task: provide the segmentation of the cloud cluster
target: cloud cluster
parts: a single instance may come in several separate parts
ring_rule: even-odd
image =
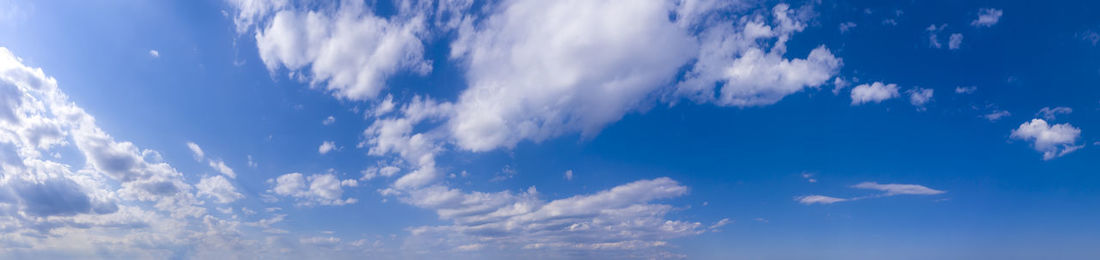
[[[1085,146],[1077,143],[1082,130],[1068,123],[1056,124],[1049,124],[1046,120],[1036,118],[1022,124],[1011,132],[1010,138],[1027,141],[1032,143],[1032,147],[1043,154],[1043,159],[1048,160],[1062,156],[1084,147]]]
[[[291,197],[297,199],[297,204],[302,206],[325,205],[342,205],[355,203],[358,200],[354,198],[343,198],[343,191],[342,187],[349,186],[353,187],[359,184],[354,180],[340,180],[333,174],[318,174],[306,176],[300,173],[295,172],[282,175],[276,178],[266,181],[273,186],[268,192],[278,195]]]

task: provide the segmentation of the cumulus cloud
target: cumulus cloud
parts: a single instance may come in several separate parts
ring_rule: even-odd
[[[784,97],[808,87],[818,87],[833,77],[842,64],[841,59],[836,57],[824,46],[819,46],[811,51],[805,59],[785,59],[786,43],[794,33],[802,31],[806,26],[799,13],[783,3],[772,8],[770,23],[764,16],[757,16],[745,19],[735,24],[719,24],[705,30],[699,38],[702,43],[697,54],[696,61],[677,88],[676,93],[700,102],[711,102],[724,106],[758,106],[774,104]],[[757,43],[762,41],[774,41],[770,49]]]
[[[961,33],[954,33],[950,35],[948,44],[948,48],[951,50],[955,50],[960,48],[964,37]]]
[[[297,199],[298,205],[302,206],[325,205],[343,205],[355,203],[358,200],[354,198],[342,198],[343,194],[342,186],[357,186],[356,182],[343,182],[337,178],[334,174],[319,174],[307,176],[296,172],[282,175],[274,179],[269,179],[267,182],[273,186],[268,192]]]
[[[920,110],[923,110],[925,105],[931,101],[934,93],[934,89],[920,88],[915,88],[907,91],[910,97],[910,103],[915,106]]]
[[[468,88],[460,96],[455,106],[455,117],[448,123],[458,146],[471,151],[485,151],[500,147],[510,147],[525,139],[539,141],[568,132],[579,131],[586,135],[593,135],[605,125],[621,118],[657,89],[673,80],[677,69],[691,58],[695,43],[687,32],[669,19],[671,5],[663,1],[635,1],[628,4],[612,1],[505,1],[499,8],[500,12],[491,14],[476,25],[467,24],[459,29],[459,37],[451,46],[451,56],[467,65]]]
[[[1060,107],[1044,107],[1035,115],[1041,117],[1046,120],[1055,120],[1058,114],[1069,114],[1073,112],[1072,108],[1059,106]]]
[[[329,152],[337,149],[337,148],[334,142],[330,141],[323,141],[321,145],[318,148],[318,152],[323,155],[323,154],[327,154]]]
[[[236,191],[235,187],[224,177],[220,175],[216,175],[214,176],[202,178],[198,184],[195,185],[198,190],[197,195],[210,197],[215,199],[219,203],[229,203],[245,197],[243,195]]]
[[[999,9],[989,8],[983,8],[979,10],[977,19],[973,20],[970,24],[975,27],[990,27],[998,23],[1000,18],[1003,14],[1003,11]]]
[[[399,72],[425,74],[431,71],[431,63],[423,59],[423,45],[418,37],[425,29],[424,18],[419,16],[414,17],[394,16],[389,19],[377,16],[360,1],[344,1],[330,11],[314,11],[280,10],[286,4],[258,4],[263,8],[255,8],[249,5],[260,1],[236,1],[240,14],[237,25],[250,24],[256,19],[265,19],[268,12],[274,13],[264,27],[257,30],[255,37],[260,56],[266,66],[273,74],[281,68],[285,68],[313,85],[322,85],[338,97],[353,100],[363,100],[374,98],[383,89],[387,78]]]
[[[880,103],[885,100],[898,97],[899,96],[897,84],[884,84],[880,82],[875,82],[871,84],[862,84],[854,87],[851,92],[851,106],[859,105],[867,103]]]
[[[1016,139],[1027,141],[1032,143],[1032,147],[1043,154],[1043,159],[1048,160],[1066,155],[1083,147],[1085,145],[1077,144],[1082,129],[1075,127],[1068,123],[1050,125],[1046,120],[1036,118],[1022,124],[1017,128],[1013,130],[1010,137]]]

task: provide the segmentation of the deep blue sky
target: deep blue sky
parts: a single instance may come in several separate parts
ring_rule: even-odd
[[[688,188],[686,194],[648,202],[672,207],[662,219],[701,223],[702,233],[667,238],[668,246],[611,252],[619,257],[682,256],[693,259],[1100,259],[1094,245],[1100,242],[1100,153],[1096,148],[1100,122],[1100,47],[1088,36],[1100,31],[1100,5],[1083,2],[984,1],[827,1],[823,3],[789,3],[793,8],[808,7],[804,31],[792,33],[785,59],[804,59],[816,46],[826,46],[843,64],[820,87],[807,86],[773,104],[739,107],[651,95],[592,136],[568,129],[541,141],[526,138],[514,146],[474,152],[444,138],[435,164],[442,174],[436,183],[464,191],[521,193],[534,186],[544,201],[590,195],[635,181],[667,177]],[[432,70],[423,75],[401,69],[385,80],[381,96],[359,101],[337,97],[322,84],[310,84],[287,76],[293,69],[265,67],[255,36],[260,27],[238,33],[234,18],[241,10],[233,3],[210,1],[0,1],[0,45],[56,80],[59,89],[96,119],[96,124],[115,139],[157,152],[191,184],[220,173],[204,160],[195,160],[186,143],[198,143],[208,158],[221,159],[237,173],[230,181],[243,198],[224,205],[208,201],[202,206],[215,216],[240,222],[244,239],[323,237],[381,242],[380,253],[393,258],[427,258],[415,249],[412,227],[456,225],[431,208],[405,202],[404,195],[383,194],[406,169],[391,178],[361,179],[363,169],[395,161],[396,155],[368,155],[369,147],[357,147],[375,120],[368,112],[389,93],[400,107],[419,95],[456,103],[470,82],[469,65],[449,55],[460,32],[434,28],[420,37]],[[306,175],[332,173],[339,179],[360,179],[357,186],[343,186],[343,197],[358,200],[347,205],[304,205],[302,199],[275,193],[273,179],[295,171]],[[1078,149],[1046,160],[1031,139],[1013,137],[1013,131],[1035,118],[1043,107],[1073,109],[1043,122],[1067,123],[1081,132],[1070,144]],[[853,106],[852,87],[875,82],[898,84],[898,97]],[[722,12],[713,19],[734,22],[741,16],[767,15],[778,2],[751,2]],[[851,187],[863,182],[919,185],[943,193],[883,195],[887,192]],[[489,258],[543,253],[489,243],[484,251],[462,252],[462,257]],[[84,251],[44,248],[0,249],[0,255],[54,257],[81,255]],[[271,234],[246,224],[284,213],[286,217],[273,226],[289,233]],[[910,103],[908,89],[934,89],[932,100],[920,107]],[[971,25],[985,7],[1004,12],[991,26]],[[485,18],[509,3],[477,3],[468,14]],[[391,2],[366,3],[380,17],[400,20]],[[807,195],[862,199],[829,203],[799,203]],[[90,167],[77,151],[61,158],[75,170]],[[691,67],[688,61],[660,89],[673,89]],[[329,12],[342,8],[293,4],[285,10]],[[929,46],[929,25],[948,25],[936,34],[943,47]],[[430,132],[445,124],[445,120],[418,124],[412,132]],[[948,37],[957,32],[965,37],[956,50],[948,47]],[[340,149],[320,154],[317,145],[332,140]],[[583,250],[557,256],[565,258],[600,257]],[[174,249],[171,256],[200,257],[205,253]],[[833,93],[836,76],[850,82],[848,87]],[[999,110],[1011,114],[993,121],[984,117]],[[956,87],[976,86],[974,93],[956,93]],[[732,222],[712,230],[707,227],[727,218]],[[848,21],[857,25],[843,32],[837,27]],[[236,208],[233,214],[217,213],[220,207]],[[337,119],[331,125],[321,124],[329,115]],[[270,13],[257,24],[270,25]],[[201,252],[203,247],[173,246]],[[562,176],[572,170],[572,181]]]

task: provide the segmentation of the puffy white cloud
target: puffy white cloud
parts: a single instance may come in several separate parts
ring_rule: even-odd
[[[1043,154],[1043,159],[1048,160],[1062,156],[1077,150],[1085,146],[1077,144],[1082,129],[1075,127],[1068,123],[1050,125],[1046,120],[1036,118],[1022,124],[1017,128],[1013,130],[1010,137],[1016,139],[1032,142],[1032,147]]]
[[[669,239],[699,234],[707,230],[701,223],[668,220],[663,217],[674,208],[669,205],[651,203],[652,201],[682,196],[687,192],[687,188],[668,178],[636,181],[592,194],[547,201],[538,198],[538,193],[533,187],[522,193],[502,192],[495,193],[465,192],[440,186],[433,186],[411,192],[404,200],[412,205],[435,210],[442,219],[452,221],[452,225],[415,227],[407,244],[434,250],[487,250],[506,249],[540,250],[548,254],[584,252],[588,254],[602,254],[606,257],[637,251],[660,250]]]
[[[690,59],[696,44],[687,32],[669,19],[672,5],[664,1],[567,0],[563,1],[507,1],[478,25],[467,24],[461,27],[458,39],[452,43],[452,57],[466,63],[468,86],[455,105],[455,115],[450,121],[450,128],[458,146],[473,151],[485,151],[500,147],[511,147],[521,140],[529,139],[537,142],[564,133],[578,131],[591,136],[607,124],[618,120],[656,90],[672,81],[677,69]]]
[[[336,120],[334,116],[329,116],[324,120],[323,119],[322,124],[328,126],[326,125],[330,125],[336,122],[334,121]]]
[[[787,59],[783,57],[786,52],[786,43],[793,33],[802,31],[805,26],[796,13],[783,3],[774,7],[771,13],[772,19],[770,25],[764,16],[746,17],[736,24],[722,23],[706,29],[699,38],[702,44],[697,54],[696,61],[675,90],[678,95],[688,97],[699,102],[711,102],[724,106],[757,106],[774,104],[784,97],[808,87],[817,87],[826,82],[834,76],[841,65],[841,59],[837,58],[824,45],[813,49],[805,59]],[[774,38],[774,43],[770,50],[760,44],[761,41],[772,41]],[[716,84],[720,86],[715,94]]]
[[[202,178],[196,186],[198,191],[197,196],[207,196],[215,199],[219,203],[229,203],[245,197],[243,195],[236,191],[235,187],[224,177],[220,175],[213,176]]]
[[[885,100],[898,97],[899,96],[897,84],[884,84],[880,82],[875,82],[871,84],[862,84],[853,88],[851,92],[851,105],[858,105],[868,103],[879,103]]]
[[[1046,120],[1055,120],[1058,114],[1069,114],[1073,112],[1072,108],[1058,106],[1060,107],[1044,107],[1040,109],[1036,116],[1040,116]]]
[[[853,188],[877,190],[885,192],[882,196],[905,195],[934,195],[946,193],[943,191],[932,189],[921,185],[911,184],[881,184],[874,182],[864,182],[852,186]]]
[[[330,141],[323,141],[323,142],[318,148],[318,152],[323,155],[323,154],[327,154],[329,152],[337,149],[334,142]]]
[[[907,91],[910,97],[910,103],[918,108],[919,110],[923,110],[925,105],[926,104],[931,101],[934,93],[934,89],[920,88],[915,88]]]
[[[951,50],[955,50],[960,48],[964,37],[961,33],[954,33],[950,35],[948,44],[948,48]]]
[[[343,194],[342,186],[357,186],[356,182],[343,182],[337,178],[334,174],[321,174],[306,176],[300,173],[295,172],[282,175],[274,179],[269,179],[268,183],[274,185],[268,192],[279,195],[292,197],[298,199],[298,205],[304,206],[323,205],[342,205],[355,203],[358,200],[354,198],[342,198]]]
[[[159,51],[155,50],[149,50],[148,52],[151,57],[155,58],[159,58],[159,55],[160,57]]]
[[[846,201],[849,199],[831,197],[827,196],[819,195],[810,195],[806,196],[803,196],[795,198],[799,203],[807,205],[816,204],[831,204],[833,203]]]
[[[990,27],[998,23],[1000,18],[1003,14],[1003,10],[991,8],[984,8],[979,9],[978,18],[972,21],[971,25],[975,27]]]
[[[256,40],[260,56],[272,74],[280,68],[285,68],[294,73],[305,73],[298,76],[314,85],[323,85],[337,97],[355,100],[365,100],[375,97],[382,90],[387,79],[392,75],[401,71],[425,74],[431,71],[431,63],[423,59],[423,45],[417,35],[425,31],[423,17],[394,16],[388,19],[376,16],[362,1],[343,1],[332,11],[310,11],[282,10],[275,12],[266,26],[256,31]],[[246,5],[240,5],[241,15],[248,13],[263,13],[259,11],[252,12]],[[271,9],[255,8],[259,10],[279,9],[281,5],[262,5]],[[241,3],[250,3],[258,1],[242,1]]]
[[[564,177],[565,179],[570,181],[573,180],[573,176],[574,176],[573,170],[568,170],[564,173]]]
[[[205,154],[204,152],[200,146],[193,142],[187,142],[186,144],[193,155],[196,161],[201,161],[205,158]]]

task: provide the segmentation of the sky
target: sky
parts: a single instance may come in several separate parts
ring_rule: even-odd
[[[8,259],[618,259],[1100,259],[1100,164],[1100,25],[1100,4],[1083,2],[987,1],[516,0],[366,1],[245,0],[141,1],[0,0],[0,258]]]

